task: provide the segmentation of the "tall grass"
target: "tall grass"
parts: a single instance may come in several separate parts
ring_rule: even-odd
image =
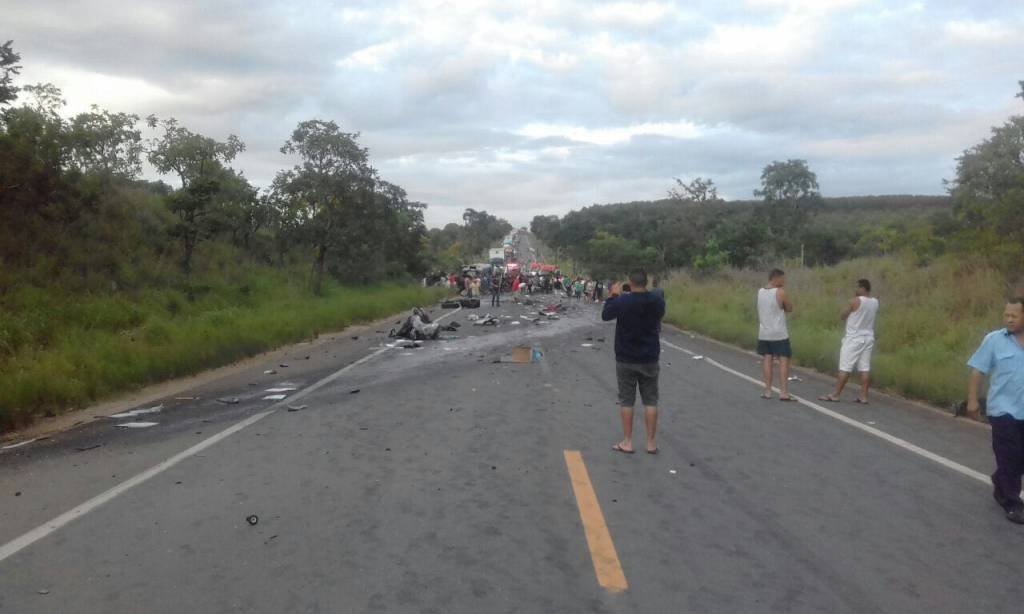
[[[1003,275],[982,265],[943,259],[922,268],[895,258],[855,259],[833,267],[787,270],[787,289],[795,305],[789,321],[795,363],[833,374],[837,368],[839,344],[844,328],[837,315],[853,295],[856,280],[863,277],[872,280],[874,294],[880,301],[872,375],[875,384],[900,394],[942,405],[965,398],[967,368],[964,364],[986,333],[1001,326],[1001,316],[1007,289]],[[757,341],[756,289],[766,283],[766,273],[730,270],[705,280],[678,273],[666,286],[668,302],[667,322],[753,350]]]
[[[372,320],[417,305],[436,301],[445,291],[406,285],[385,285],[352,288],[328,284],[322,297],[311,296],[304,276],[262,267],[234,275],[232,280],[182,290],[161,288],[119,293],[72,295],[61,287],[41,288],[23,285],[6,293],[0,312],[0,430],[28,423],[35,415],[58,413],[135,387],[215,367],[292,342],[314,338],[317,334]]]

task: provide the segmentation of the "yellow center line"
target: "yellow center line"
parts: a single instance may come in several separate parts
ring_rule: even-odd
[[[580,452],[566,449],[564,455],[588,545],[599,585],[611,592],[624,592],[628,587],[619,559]]]

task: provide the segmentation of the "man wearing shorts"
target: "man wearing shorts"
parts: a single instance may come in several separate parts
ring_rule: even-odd
[[[793,401],[788,392],[789,363],[792,354],[786,318],[787,313],[791,313],[793,308],[784,289],[785,281],[785,273],[779,269],[773,269],[769,275],[769,284],[758,291],[757,298],[757,308],[759,320],[759,329],[757,353],[763,357],[762,372],[765,387],[760,397],[770,399],[772,394],[773,364],[775,358],[779,359],[780,391],[779,401]]]
[[[840,318],[846,322],[846,332],[841,344],[838,373],[835,391],[831,394],[819,397],[822,401],[837,402],[854,369],[861,373],[861,386],[859,396],[854,400],[858,403],[867,404],[870,381],[870,363],[875,341],[874,334],[875,321],[880,302],[871,296],[871,282],[866,279],[859,279],[857,283],[854,297],[841,313]]]
[[[980,411],[979,391],[984,378],[988,376],[990,381],[985,409],[991,429],[992,446],[996,462],[996,470],[991,476],[994,500],[1003,508],[1007,520],[1024,525],[1024,502],[1021,497],[1022,476],[1024,472],[1024,299],[1016,296],[1009,299],[1004,309],[1004,328],[989,333],[967,364],[972,368],[968,391],[967,411],[969,416],[977,417]]]
[[[613,450],[628,454],[633,454],[632,438],[634,406],[638,387],[645,410],[645,422],[647,438],[646,450],[650,455],[659,452],[655,440],[657,421],[658,388],[660,347],[659,326],[665,311],[665,304],[662,298],[647,292],[647,276],[644,270],[635,270],[628,275],[632,292],[625,294],[620,293],[620,288],[616,285],[611,288],[609,298],[604,304],[602,315],[604,321],[616,320],[615,344],[616,368],[620,414],[624,438],[613,446]]]

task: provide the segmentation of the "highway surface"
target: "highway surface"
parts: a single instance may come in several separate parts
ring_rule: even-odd
[[[370,329],[291,349],[289,355],[163,400],[161,411],[94,421],[46,440],[0,451],[0,612],[136,613],[141,612],[526,612],[831,612],[1021,612],[1024,530],[1003,519],[986,482],[992,463],[986,428],[879,395],[869,407],[760,400],[755,357],[667,327],[663,335],[660,455],[613,453],[620,436],[613,366],[614,325],[601,322],[597,305],[577,304],[560,320],[534,324],[521,316],[528,309],[505,303],[501,309],[460,310],[446,317],[462,324],[456,339],[428,342],[420,349],[389,348],[387,336]],[[791,390],[806,400],[829,389],[828,379],[802,374]],[[544,353],[536,364],[495,363],[523,343]],[[500,327],[475,327],[466,316],[489,312],[504,316]],[[140,429],[117,427],[128,422],[157,423]],[[634,444],[643,447],[640,422]]]

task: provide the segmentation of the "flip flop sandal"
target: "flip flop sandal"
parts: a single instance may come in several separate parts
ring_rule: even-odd
[[[771,395],[760,394],[760,398],[764,399],[769,400],[772,398]]]
[[[784,402],[795,402],[795,399],[792,397],[779,397],[779,401]]]
[[[855,398],[855,403],[864,405],[868,405],[870,403],[869,402],[858,397],[859,398]]]
[[[620,444],[616,444],[612,446],[613,450],[621,453],[628,454],[634,454],[636,450],[627,450],[623,448],[622,448]]]
[[[656,448],[652,450],[646,450],[646,453],[649,454],[653,455],[658,454],[659,450],[659,448]]]
[[[819,396],[817,400],[827,402],[840,402],[839,398],[832,397],[831,395],[822,395],[824,396]]]

